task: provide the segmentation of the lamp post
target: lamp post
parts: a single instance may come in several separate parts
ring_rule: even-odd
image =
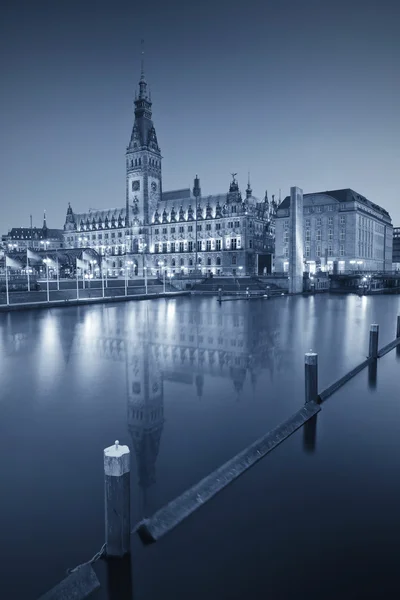
[[[46,265],[46,270],[47,286],[46,284],[47,290],[47,302],[49,302],[49,265],[49,259],[45,257],[44,261]]]
[[[133,261],[130,260],[128,261],[127,262],[125,258],[125,263],[126,281],[126,286],[125,295],[127,295],[128,284],[129,274],[129,266],[133,264]],[[128,268],[127,266],[128,264]]]
[[[143,275],[144,275],[146,267],[145,258],[145,253],[146,251],[147,245],[145,242],[142,246],[142,250],[141,250],[143,258]]]
[[[169,272],[168,274],[169,280],[169,284],[171,288],[171,280],[174,275],[173,273]],[[165,278],[164,280],[164,294],[165,292]]]
[[[147,267],[145,266],[143,267],[144,271],[145,287],[145,293],[147,296],[148,292],[147,277]]]
[[[56,248],[56,268],[57,286],[57,287],[58,292],[60,288],[59,283],[59,265],[58,252],[58,248]]]
[[[159,261],[158,264],[161,268],[163,268],[164,273],[163,276],[163,290],[165,294],[165,276],[164,261]]]

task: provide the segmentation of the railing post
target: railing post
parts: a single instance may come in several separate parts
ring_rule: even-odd
[[[130,551],[130,451],[127,445],[120,446],[117,440],[114,445],[104,449],[105,506],[105,531],[106,555],[120,557],[131,552]]]
[[[312,401],[317,402],[318,398],[318,354],[311,351],[305,354],[305,404]]]
[[[400,315],[398,315],[397,318],[397,325],[396,334],[396,338],[400,338]]]
[[[371,324],[370,328],[369,349],[369,357],[372,358],[377,359],[378,357],[378,347],[379,329],[379,325],[377,324]]]

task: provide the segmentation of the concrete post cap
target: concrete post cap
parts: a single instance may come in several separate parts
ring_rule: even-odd
[[[370,331],[378,331],[379,329],[379,325],[377,324],[371,324],[370,329]]]
[[[314,365],[318,364],[317,363],[318,354],[310,350],[310,352],[306,353],[305,354],[305,364]]]

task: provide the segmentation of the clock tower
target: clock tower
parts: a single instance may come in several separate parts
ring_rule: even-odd
[[[139,91],[135,99],[135,119],[129,144],[126,151],[126,207],[129,225],[133,228],[132,232],[135,237],[135,227],[140,226],[145,227],[151,223],[158,204],[161,199],[161,162],[162,158],[152,118],[152,106],[151,97],[147,89],[147,84],[144,73],[143,50],[142,52],[141,75],[139,83]]]

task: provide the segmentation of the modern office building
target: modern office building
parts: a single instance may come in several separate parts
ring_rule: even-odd
[[[232,177],[228,192],[223,194],[202,196],[199,177],[194,178],[194,187],[165,192],[162,185],[162,158],[152,118],[152,103],[148,92],[142,64],[139,92],[135,100],[135,118],[132,132],[126,152],[126,195],[124,207],[102,210],[91,210],[77,215],[69,204],[64,227],[66,247],[75,248],[92,247],[105,257],[110,275],[119,275],[123,273],[126,259],[134,266],[134,271],[140,274],[142,268],[146,267],[153,276],[165,270],[171,273],[190,274],[200,270],[202,275],[211,274],[226,275],[253,274],[271,271],[274,246],[274,226],[273,217],[277,207],[274,196],[270,202],[267,193],[261,200],[253,196],[249,178],[245,194],[241,193],[235,172]]]
[[[304,271],[314,272],[318,269],[332,271],[336,269],[340,272],[358,270],[381,271],[390,271],[392,267],[393,229],[390,216],[386,210],[349,188],[303,195],[303,225]],[[290,199],[288,195],[278,207],[275,219],[275,272],[289,272]]]

